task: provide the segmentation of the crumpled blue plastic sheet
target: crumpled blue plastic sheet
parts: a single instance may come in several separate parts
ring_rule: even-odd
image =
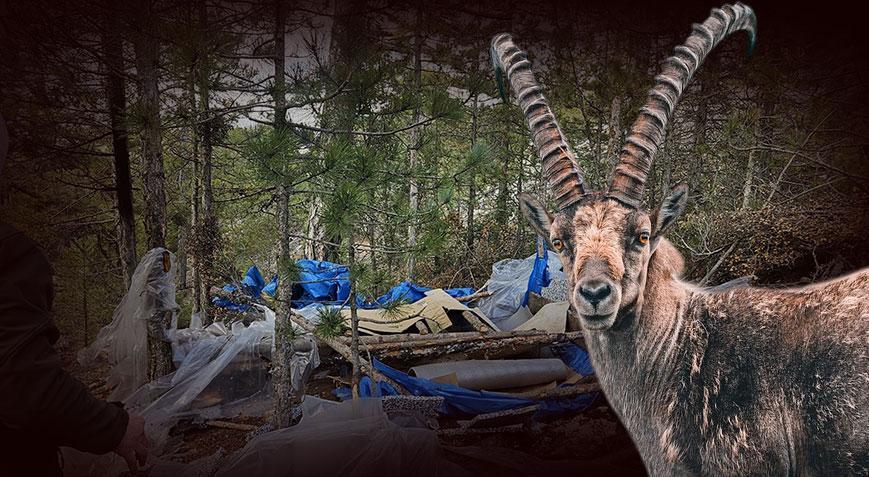
[[[591,406],[597,399],[600,393],[595,392],[566,397],[549,398],[542,400],[535,400],[496,392],[471,390],[455,385],[435,382],[412,376],[388,366],[374,358],[373,365],[378,371],[403,387],[413,395],[422,396],[444,396],[444,403],[440,411],[444,415],[456,417],[471,416],[520,408],[538,404],[539,408],[535,416],[539,419],[546,419],[569,413],[581,412]],[[553,346],[556,355],[575,371],[584,376],[595,374],[587,352],[572,342]],[[367,376],[360,379],[359,390],[361,397],[395,395],[400,393],[386,382],[378,382],[372,393],[370,380]],[[350,388],[345,386],[335,390],[335,395],[344,400],[349,399],[351,395]],[[559,387],[571,386],[563,384]]]

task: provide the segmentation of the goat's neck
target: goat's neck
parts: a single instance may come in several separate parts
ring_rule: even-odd
[[[639,385],[649,391],[661,390],[662,386],[666,387],[679,368],[680,358],[684,356],[689,339],[685,308],[690,292],[677,280],[669,278],[664,281],[647,284],[643,305],[623,310],[614,329],[603,332],[585,332],[597,371],[605,380],[611,375],[620,382],[627,377],[634,377]]]
[[[696,343],[692,338],[693,328],[689,323],[685,310],[692,293],[690,289],[676,279],[671,271],[651,263],[642,302],[622,311],[614,328],[604,332],[586,332],[586,339],[598,377],[610,402],[627,425],[654,425],[648,420],[657,418],[640,410],[661,409],[677,405],[680,384],[685,382],[685,375],[690,372],[691,356],[697,353],[693,348]],[[651,401],[652,406],[640,405],[636,400]]]

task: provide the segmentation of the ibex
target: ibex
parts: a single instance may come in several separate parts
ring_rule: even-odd
[[[738,288],[714,293],[679,280],[684,264],[681,254],[663,237],[686,206],[687,187],[677,185],[657,210],[650,214],[642,206],[644,183],[678,101],[699,65],[719,42],[735,31],[745,30],[754,44],[756,21],[753,11],[742,3],[714,9],[707,21],[694,25],[692,33],[665,63],[619,154],[619,161],[607,190],[594,191],[584,183],[578,163],[532,73],[530,62],[508,34],[496,35],[491,45],[498,80],[506,76],[529,125],[558,212],[550,214],[541,202],[527,195],[520,195],[520,208],[538,234],[560,255],[569,286],[569,299],[583,326],[586,342],[604,393],[632,437],[650,475],[685,474],[721,475],[774,474],[866,475],[869,470],[869,358],[869,268],[838,279],[801,288],[784,289]]]

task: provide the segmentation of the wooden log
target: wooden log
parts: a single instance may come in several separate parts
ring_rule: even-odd
[[[456,300],[460,302],[465,303],[471,302],[478,299],[491,296],[493,294],[487,290],[481,290],[472,294],[462,297],[456,298]]]
[[[577,395],[600,391],[601,389],[598,382],[591,382],[593,383],[579,384],[572,386],[543,391],[537,394],[525,396],[530,399],[539,400],[550,398],[572,397]]]
[[[249,432],[256,430],[257,426],[245,424],[229,422],[225,421],[217,420],[210,420],[205,422],[206,425],[213,427],[221,428],[230,429]]]
[[[478,331],[483,333],[487,333],[492,331],[490,327],[485,324],[473,313],[469,311],[463,311],[462,316]]]
[[[360,338],[360,345],[370,351],[389,351],[407,348],[417,349],[431,347],[446,346],[477,341],[496,342],[502,340],[510,340],[517,344],[543,344],[549,342],[553,343],[571,341],[583,338],[582,332],[553,333],[537,330],[521,330],[523,331],[500,332],[461,332],[424,335],[415,335],[407,334],[367,336]]]

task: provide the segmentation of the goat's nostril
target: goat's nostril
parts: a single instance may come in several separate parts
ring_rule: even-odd
[[[611,287],[608,283],[600,281],[591,281],[584,284],[580,287],[580,293],[584,299],[594,306],[595,306],[609,296],[611,292]]]

